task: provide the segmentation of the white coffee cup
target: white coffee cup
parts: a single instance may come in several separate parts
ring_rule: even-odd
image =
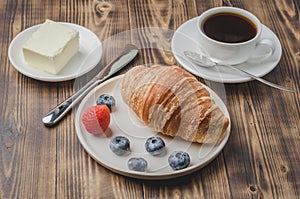
[[[197,22],[198,29],[200,33],[200,36],[198,40],[202,48],[209,57],[214,61],[221,64],[228,64],[233,65],[242,63],[251,60],[251,61],[260,62],[270,57],[274,53],[275,49],[274,43],[269,39],[261,37],[262,33],[262,25],[258,18],[251,13],[245,10],[239,8],[231,7],[217,7],[208,10],[204,12],[198,17]],[[235,42],[218,40],[208,35],[208,33],[204,31],[204,27],[208,21],[213,16],[215,16],[219,14],[228,14],[237,17],[239,17],[246,21],[250,22],[256,30],[256,34],[248,40],[239,42],[240,41]],[[263,49],[263,53],[254,53],[259,49]],[[221,25],[226,25],[225,21],[225,23]],[[221,31],[217,32],[220,33]]]

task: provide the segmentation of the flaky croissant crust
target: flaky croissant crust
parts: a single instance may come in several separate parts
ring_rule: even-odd
[[[178,66],[165,66],[155,65],[147,67],[141,65],[133,68],[126,73],[121,82],[121,92],[123,99],[131,109],[138,117],[142,122],[154,131],[174,137],[178,136],[188,141],[202,143],[213,143],[218,142],[223,139],[226,130],[229,124],[229,119],[225,117],[223,113],[211,98],[207,89],[192,75]]]

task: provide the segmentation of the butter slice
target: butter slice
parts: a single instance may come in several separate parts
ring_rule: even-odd
[[[24,44],[23,49],[23,53],[25,61],[31,66],[35,68],[55,75],[59,73],[73,56],[78,52],[79,48],[79,33],[78,31],[65,26],[50,20],[46,20],[32,35],[30,39]]]

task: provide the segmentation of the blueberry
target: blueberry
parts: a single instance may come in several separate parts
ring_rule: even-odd
[[[130,158],[128,161],[128,166],[129,170],[138,171],[142,172],[146,171],[147,166],[147,162],[144,158],[138,157],[132,157],[134,158]]]
[[[180,170],[188,167],[190,163],[190,157],[188,153],[181,151],[175,151],[169,156],[168,160],[169,164],[172,168],[174,170]]]
[[[117,137],[112,138],[110,142],[109,146],[112,151],[113,152],[118,155],[120,156],[125,154],[129,152],[130,152],[130,143],[129,139],[125,138],[127,137],[119,136],[115,136]]]
[[[163,140],[159,137],[151,137],[146,140],[145,145],[146,151],[153,155],[158,155],[164,152],[165,148],[165,144]]]
[[[114,97],[108,94],[103,94],[101,95],[97,98],[96,103],[98,105],[102,104],[107,105],[107,106],[110,110],[111,111],[112,111],[116,104],[115,101]]]

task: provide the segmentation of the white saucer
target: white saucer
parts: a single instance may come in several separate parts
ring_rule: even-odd
[[[216,157],[222,150],[226,144],[230,134],[230,122],[224,138],[218,145],[210,145],[191,143],[178,138],[174,138],[153,132],[141,122],[129,108],[123,100],[120,91],[120,81],[123,76],[118,76],[105,82],[94,89],[86,96],[80,104],[76,113],[75,122],[76,133],[81,144],[90,156],[103,166],[117,173],[134,178],[155,180],[156,179],[169,179],[185,175],[200,169],[206,165]],[[87,108],[96,104],[96,100],[98,96],[105,93],[112,95],[116,101],[116,108],[111,114],[111,121],[108,129],[111,131],[111,136],[107,137],[103,135],[97,136],[91,134],[86,131],[81,121],[81,117],[83,113]],[[191,162],[190,166],[182,170],[176,171],[172,170],[168,163],[168,156],[175,150],[182,150],[188,152],[191,158]],[[109,143],[112,137],[120,135],[127,137],[130,141],[131,154],[123,156],[118,156],[111,151],[109,147]],[[160,137],[166,142],[166,154],[158,156],[153,156],[146,152],[145,147],[145,142],[147,138],[156,135]],[[148,163],[147,172],[137,172],[129,170],[127,166],[127,162],[132,157],[142,157],[147,160]],[[225,105],[219,96],[214,92],[210,88],[206,87],[215,101],[226,117],[230,119],[228,111]]]
[[[10,44],[8,52],[10,62],[19,72],[27,76],[38,80],[52,82],[56,82],[69,80],[80,76],[88,72],[96,66],[99,62],[101,58],[102,54],[102,45],[100,41],[96,35],[91,31],[86,28],[76,24],[67,23],[63,22],[59,22],[59,23],[70,27],[79,31],[79,46],[80,44],[79,52],[70,60],[62,71],[57,75],[53,75],[36,69],[29,66],[25,61],[23,55],[22,48],[25,42],[31,37],[32,33],[36,31],[41,24],[33,26],[25,30],[20,33],[14,38]]]
[[[187,70],[195,75],[203,78],[209,80],[217,82],[226,83],[237,83],[249,81],[253,80],[253,79],[238,72],[234,70],[228,69],[227,67],[223,67],[205,68],[197,66],[192,65],[184,56],[183,51],[188,50],[198,52],[204,51],[201,48],[205,49],[205,47],[200,47],[200,44],[198,44],[197,39],[199,34],[197,28],[197,17],[192,19],[191,19],[180,26],[176,31],[173,36],[171,44],[172,51],[177,61]],[[235,66],[253,74],[260,77],[265,75],[274,69],[278,63],[281,57],[282,52],[282,48],[280,42],[277,37],[270,29],[263,25],[262,26],[262,38],[267,38],[273,41],[275,46],[275,51],[273,55],[260,63],[254,63],[246,62]]]

